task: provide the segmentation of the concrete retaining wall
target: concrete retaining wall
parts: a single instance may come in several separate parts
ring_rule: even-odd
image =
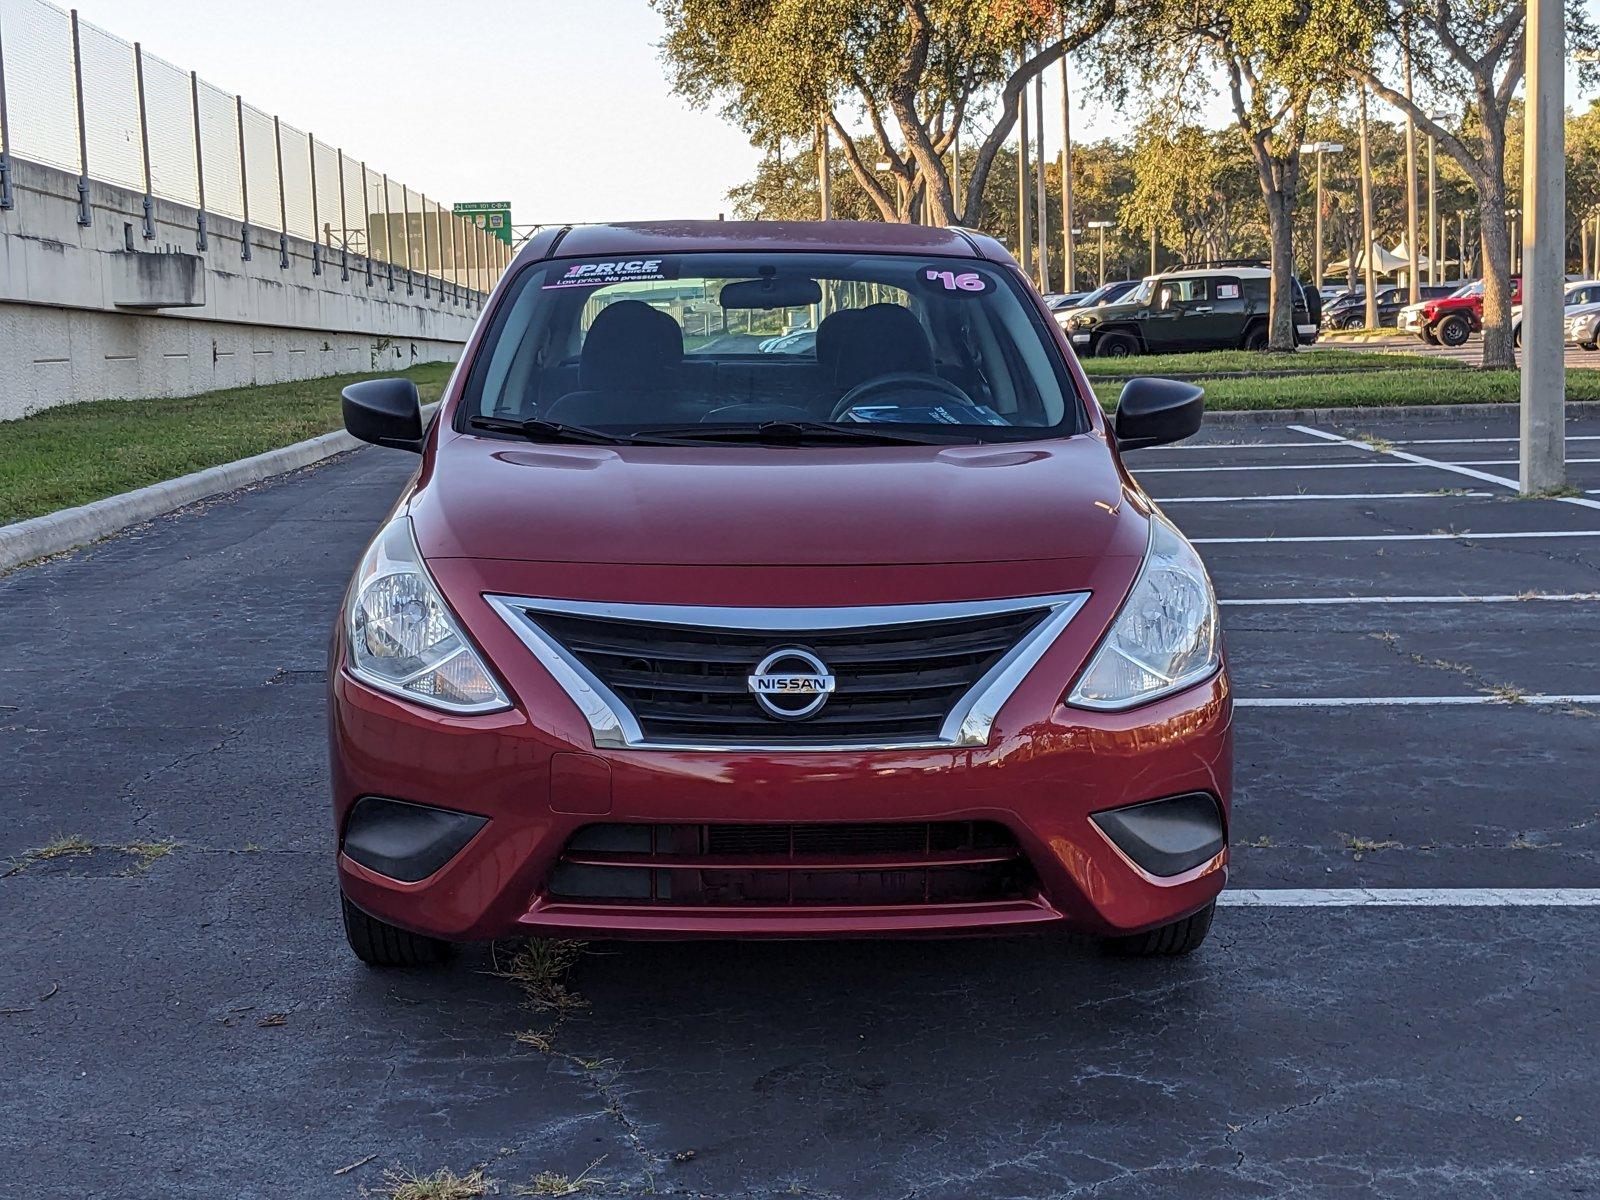
[[[207,214],[207,248],[197,249],[197,211],[157,199],[153,208],[154,238],[146,238],[142,194],[108,184],[90,181],[91,226],[79,225],[78,177],[49,167],[14,159],[14,208],[0,211],[0,420],[79,400],[168,396],[456,358],[480,309],[482,296],[415,275],[409,286],[405,270],[374,263],[369,284],[366,261],[352,255],[345,280],[338,251],[322,250],[321,273],[316,272],[313,243],[290,237],[284,267],[277,231],[250,228],[251,259],[242,258],[243,226],[230,218]]]

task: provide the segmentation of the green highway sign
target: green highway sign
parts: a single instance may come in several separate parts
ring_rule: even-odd
[[[467,219],[496,236],[508,246],[512,244],[511,213],[510,201],[480,202],[457,203],[452,206],[453,215]]]

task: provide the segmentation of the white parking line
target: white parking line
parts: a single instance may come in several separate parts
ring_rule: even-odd
[[[1312,708],[1343,707],[1500,706],[1600,705],[1600,695],[1566,695],[1532,694],[1500,695],[1480,695],[1428,696],[1320,697],[1259,697],[1234,699],[1234,706],[1238,708]]]
[[[1236,598],[1218,600],[1220,606],[1259,607],[1338,605],[1475,604],[1600,601],[1600,592],[1581,593],[1539,593],[1474,595],[1303,597],[1275,598]]]
[[[1192,442],[1146,447],[1147,450],[1202,450],[1227,449],[1303,448],[1323,445],[1323,442],[1279,442]],[[1489,444],[1518,442],[1517,436],[1504,437],[1416,439],[1393,439],[1392,444],[1401,446],[1418,445]],[[1600,441],[1600,435],[1578,435],[1568,434],[1565,440],[1569,442]]]
[[[1195,503],[1277,502],[1432,498],[1484,498],[1499,494],[1483,491],[1421,492],[1414,491],[1381,493],[1331,493],[1315,494],[1305,493],[1209,497],[1205,496],[1165,497],[1158,500],[1161,505]]]
[[[1594,530],[1472,532],[1408,534],[1329,535],[1191,538],[1191,544],[1198,545],[1385,542],[1442,540],[1463,541],[1600,537],[1600,527]]]
[[[1398,462],[1368,461],[1329,463],[1284,463],[1189,467],[1160,467],[1136,469],[1132,472],[1138,477],[1154,474],[1183,473],[1209,473],[1282,470],[1307,471],[1313,470],[1403,468],[1429,467],[1459,473],[1504,486],[1518,487],[1514,481],[1476,471],[1461,469],[1469,467],[1518,465],[1515,459],[1473,460],[1446,463],[1394,450],[1379,451],[1365,443],[1350,441],[1351,446],[1406,459]],[[1600,458],[1568,458],[1567,465],[1600,463]]]
[[[1218,905],[1225,907],[1600,907],[1600,888],[1475,888],[1409,889],[1403,888],[1283,889],[1228,889],[1219,896]]]
[[[1518,465],[1516,460],[1492,460],[1473,463],[1448,463],[1384,446],[1378,445],[1301,425],[1291,425],[1290,429],[1335,443],[1357,447],[1412,463],[1452,472],[1519,491],[1520,487],[1518,481],[1471,469],[1479,465]],[[1600,502],[1572,496],[1550,497],[1558,502],[1594,509],[1600,509]],[[1568,463],[1592,463],[1600,460],[1592,459],[1567,459]]]

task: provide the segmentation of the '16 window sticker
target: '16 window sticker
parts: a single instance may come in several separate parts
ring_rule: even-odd
[[[924,288],[940,294],[956,297],[979,296],[992,290],[993,285],[984,275],[974,271],[961,271],[945,265],[935,264],[919,268],[916,273],[917,280]]]

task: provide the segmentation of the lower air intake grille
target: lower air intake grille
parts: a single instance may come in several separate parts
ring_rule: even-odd
[[[849,905],[853,906],[964,903],[1022,898],[1032,890],[1032,871],[1008,829],[989,821],[861,824],[595,824],[574,833],[547,884],[551,899],[715,907]]]

